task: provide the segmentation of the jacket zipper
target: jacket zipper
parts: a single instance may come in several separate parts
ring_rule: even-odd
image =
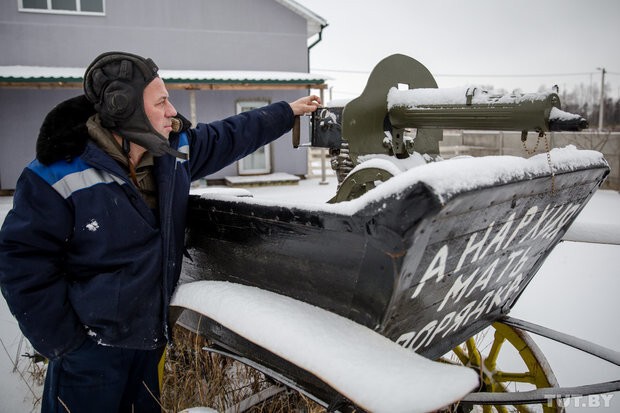
[[[173,200],[173,193],[178,164],[178,163],[175,157],[173,171],[168,190],[168,194],[169,194],[165,211],[163,211],[164,215],[164,219],[163,238],[162,242],[167,239],[169,240],[168,245],[165,246],[166,252],[164,267],[164,272],[162,278],[163,305],[164,335],[167,341],[170,343],[172,338],[168,323],[169,318],[168,313],[168,309],[170,298],[169,281],[171,270],[170,266],[175,264],[169,260],[174,256],[173,251],[174,247],[173,243],[175,242],[171,234],[172,220],[171,215]]]

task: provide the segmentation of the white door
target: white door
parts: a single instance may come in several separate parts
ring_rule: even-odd
[[[260,148],[253,153],[240,160],[238,163],[238,171],[239,175],[245,175],[266,174],[271,172],[271,162],[270,145],[268,144]],[[239,113],[265,106],[269,103],[268,102],[262,101],[239,101],[237,104],[237,113]]]

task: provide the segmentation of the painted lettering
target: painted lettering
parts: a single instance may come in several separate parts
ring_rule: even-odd
[[[456,267],[455,272],[458,272],[461,268],[467,256],[473,252],[474,254],[471,260],[471,264],[472,263],[476,262],[480,254],[480,252],[488,237],[493,227],[494,223],[493,221],[487,229],[483,237],[479,242],[475,243],[474,242],[477,236],[477,233],[473,233],[470,237],[467,245],[465,249],[464,249]]]
[[[508,285],[504,285],[494,290],[493,293],[492,301],[487,311],[491,312],[494,308],[499,307],[503,304],[503,294],[506,289],[507,289]]]
[[[434,340],[436,336],[445,330],[450,324],[456,313],[455,311],[449,313],[444,316],[426,342],[425,345],[426,346],[430,345]]]
[[[467,289],[477,275],[479,268],[476,268],[474,272],[468,277],[463,281],[463,275],[460,275],[453,283],[450,289],[446,295],[437,310],[438,312],[442,310],[447,302],[456,303],[463,297]]]
[[[548,204],[545,208],[536,224],[532,227],[524,237],[520,239],[519,243],[523,242],[524,241],[528,238],[533,239],[535,238],[539,230],[541,224],[545,222],[549,217],[549,213],[550,204]]]
[[[530,246],[523,254],[522,254],[517,263],[508,275],[509,278],[513,278],[514,276],[518,274],[522,271],[523,267],[527,262],[529,259],[529,252],[531,248]]]
[[[448,244],[442,246],[435,256],[425,272],[411,297],[412,299],[417,297],[426,282],[433,277],[437,277],[436,283],[444,277],[446,264],[448,257]]]
[[[528,226],[533,219],[535,215],[538,210],[538,206],[534,206],[529,208],[515,229],[513,233],[504,245],[504,248],[507,248],[513,241],[520,230]]]
[[[509,255],[508,262],[508,264],[506,265],[502,271],[498,276],[495,282],[499,282],[507,270],[511,268],[513,260],[523,253],[523,250],[518,250],[513,252]]]
[[[467,317],[466,317],[462,323],[467,324],[471,316],[473,316],[473,320],[477,319],[487,312],[486,309],[487,304],[493,295],[494,291],[489,291],[478,303],[473,311],[469,313]]]
[[[454,322],[452,326],[446,333],[454,332],[458,331],[461,326],[464,322],[472,308],[476,304],[476,300],[470,302],[466,305],[456,314],[454,318]]]
[[[397,341],[399,345],[416,351],[420,348],[431,346],[433,342],[459,331],[487,314],[492,313],[516,298],[528,274],[529,269],[544,251],[545,245],[540,245],[543,241],[556,237],[561,229],[571,220],[581,207],[579,203],[559,205],[531,206],[522,217],[517,218],[517,211],[511,213],[506,221],[500,224],[495,221],[474,233],[465,234],[468,238],[450,238],[439,248],[421,276],[411,295],[411,300],[419,297],[425,288],[437,285],[443,296],[436,297],[437,292],[433,291],[427,306],[435,305],[437,318],[427,322],[420,330],[401,334]],[[518,246],[526,240],[531,241],[522,247]],[[454,267],[456,254],[460,254],[458,261]],[[455,248],[459,248],[459,252],[455,254]]]
[[[410,348],[415,351],[419,349],[424,343],[424,340],[430,335],[437,325],[437,321],[434,320],[425,325],[423,329],[418,332],[407,344],[404,348]]]
[[[476,280],[476,282],[467,294],[466,297],[468,297],[478,288],[481,292],[485,290],[500,260],[500,258],[495,259],[485,270],[480,278]]]
[[[516,214],[517,213],[513,212],[508,219],[508,220],[501,228],[490,243],[489,243],[487,247],[481,255],[481,258],[485,256],[495,244],[494,252],[497,253],[501,247],[501,246],[509,232]]]
[[[581,205],[570,205],[565,211],[558,219],[554,227],[547,232],[544,237],[546,239],[550,239],[556,236],[557,234],[562,228],[574,215],[577,211]]]

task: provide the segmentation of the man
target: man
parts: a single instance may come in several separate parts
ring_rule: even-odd
[[[6,218],[0,234],[0,287],[22,331],[36,349],[50,360],[42,404],[42,412],[159,412],[157,365],[170,334],[168,318],[168,303],[179,277],[184,243],[185,216],[190,183],[242,158],[291,129],[295,116],[314,111],[320,103],[318,96],[307,96],[291,103],[280,102],[209,124],[198,124],[195,129],[176,111],[152,60],[124,52],[111,52],[97,56],[84,75],[84,95],[62,102],[45,117],[37,142],[36,159],[22,172],[14,196],[14,206]]]

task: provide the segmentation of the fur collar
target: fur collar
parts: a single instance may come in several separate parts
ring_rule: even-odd
[[[36,157],[43,164],[48,165],[52,163],[63,159],[69,161],[83,152],[89,139],[89,135],[86,125],[88,118],[96,113],[92,103],[83,95],[81,95],[62,102],[52,109],[45,118],[41,127],[37,141],[36,148]]]

